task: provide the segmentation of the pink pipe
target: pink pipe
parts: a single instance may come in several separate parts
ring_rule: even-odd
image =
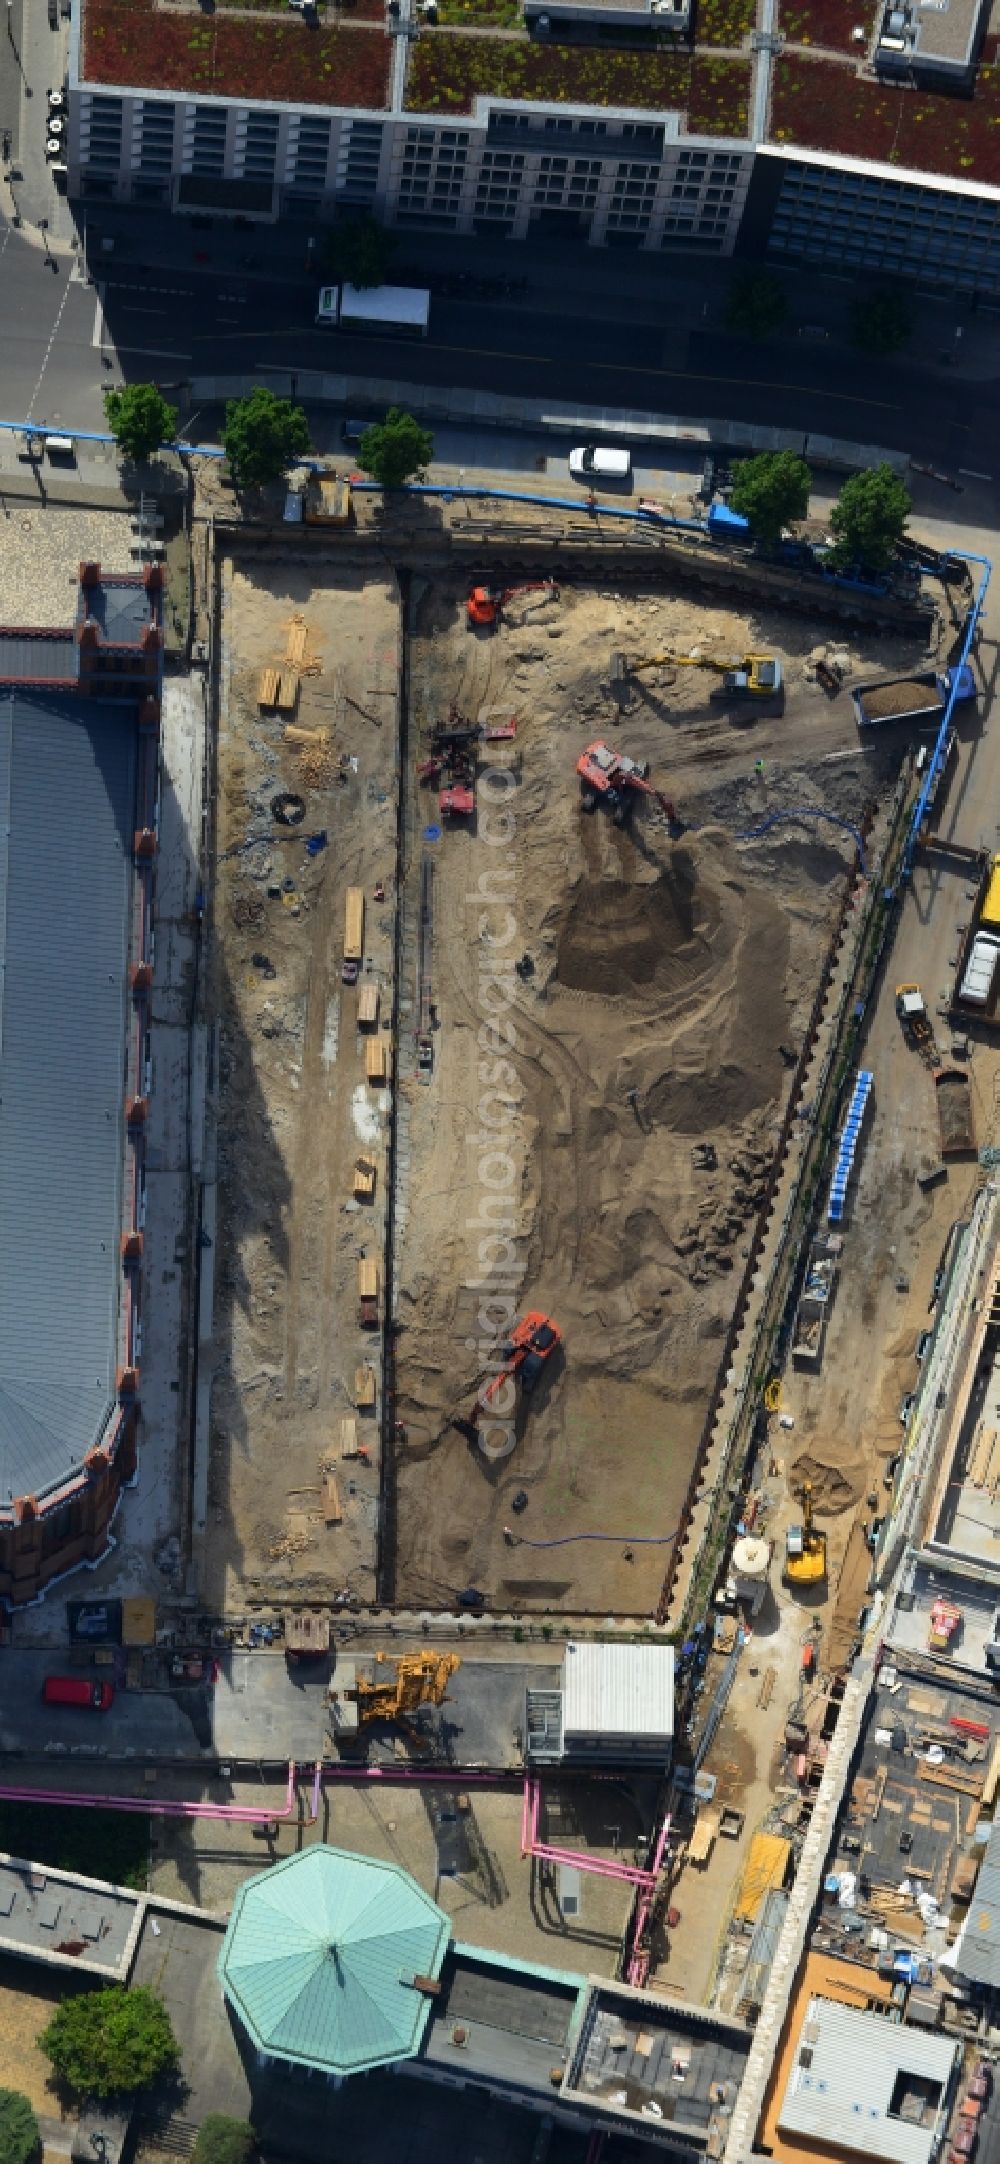
[[[591,1857],[582,1852],[552,1848],[544,1844],[535,1844],[530,1851],[532,1857],[574,1867],[592,1874],[625,1882],[647,1889],[653,1884],[650,1873],[637,1868],[619,1864],[613,1861]]]
[[[631,1985],[640,1986],[645,1984],[649,1972],[650,1962],[648,1954],[633,1950],[628,1969],[627,1980]],[[644,1893],[637,1908],[633,1938],[633,1948],[639,1949],[652,1901],[652,1887]],[[671,1822],[669,1813],[665,1819],[655,1847],[651,1868],[654,1880],[661,1868]]]
[[[538,1837],[541,1807],[541,1782],[526,1774],[522,1815],[522,1854],[536,1859],[569,1865],[596,1875],[615,1879],[651,1890],[655,1885],[669,1824],[667,1819],[660,1834],[651,1870],[643,1870],[613,1861],[591,1857],[581,1852],[540,1842]]]
[[[168,1801],[98,1794],[93,1795],[0,1785],[0,1798],[46,1804],[61,1804],[71,1807],[117,1810],[129,1813],[196,1819],[200,1818],[250,1824],[289,1819],[295,1806],[295,1762],[289,1762],[285,1808],[211,1804],[203,1802]],[[318,1816],[319,1786],[322,1769],[317,1763],[313,1780],[311,1817],[304,1822],[313,1823]]]

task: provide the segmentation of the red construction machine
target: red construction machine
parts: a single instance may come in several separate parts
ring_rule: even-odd
[[[649,782],[649,765],[614,750],[602,741],[595,741],[577,759],[577,771],[581,778],[581,805],[584,812],[593,812],[599,803],[603,803],[611,810],[615,825],[624,825],[630,815],[634,792],[654,798],[672,825],[678,820],[674,802]]]
[[[435,728],[432,735],[430,755],[419,764],[417,769],[418,781],[437,782],[439,809],[442,815],[452,817],[472,817],[476,807],[477,743],[482,732],[479,726],[450,718],[448,723]]]
[[[516,1322],[503,1348],[503,1367],[480,1389],[472,1411],[473,1422],[489,1413],[505,1382],[519,1374],[522,1394],[529,1395],[534,1390],[545,1363],[562,1343],[562,1333],[553,1319],[540,1311],[530,1311]]]
[[[466,601],[467,629],[496,629],[502,618],[506,606],[516,595],[533,592],[540,592],[545,600],[558,598],[559,586],[552,580],[542,579],[502,588],[484,584],[473,586]]]

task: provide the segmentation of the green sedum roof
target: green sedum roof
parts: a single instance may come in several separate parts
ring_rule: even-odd
[[[217,1968],[227,1997],[257,2047],[266,2054],[344,2076],[415,2055],[429,2014],[429,1999],[410,1982],[415,1973],[437,1978],[450,1938],[449,1919],[404,1870],[325,1845],[316,1845],[246,1882],[237,1895]]]

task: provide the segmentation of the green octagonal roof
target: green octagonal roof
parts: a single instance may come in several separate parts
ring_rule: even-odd
[[[415,2055],[430,2011],[428,1997],[413,1985],[414,1974],[437,1978],[450,1939],[450,1923],[445,1914],[402,1869],[319,1843],[246,1882],[238,1892],[217,1967],[226,1995],[255,2044],[266,2054],[344,2076]]]

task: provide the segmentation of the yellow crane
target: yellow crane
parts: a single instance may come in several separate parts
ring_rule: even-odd
[[[827,1549],[826,1534],[815,1527],[812,1498],[812,1482],[805,1480],[802,1491],[803,1519],[802,1525],[789,1525],[786,1536],[785,1580],[792,1585],[813,1586],[824,1582],[827,1571]]]
[[[632,657],[618,651],[612,654],[611,679],[613,684],[625,682],[643,671],[663,666],[703,668],[724,677],[723,693],[745,692],[760,696],[773,696],[781,691],[783,683],[782,664],[777,656],[766,654],[748,654],[737,660],[717,658],[696,653],[688,654],[666,651],[652,656]]]
[[[357,1676],[353,1692],[358,1708],[358,1722],[406,1720],[424,1705],[439,1706],[446,1699],[449,1680],[462,1663],[455,1653],[442,1654],[426,1647],[415,1653],[392,1656],[381,1653],[375,1655],[373,1676]]]

